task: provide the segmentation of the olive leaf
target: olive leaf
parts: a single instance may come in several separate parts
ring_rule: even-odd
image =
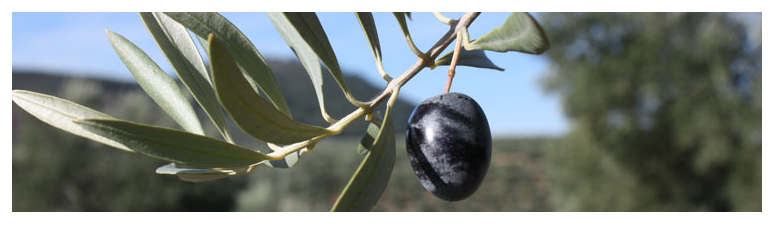
[[[338,82],[343,82],[342,73],[333,49],[321,24],[315,13],[311,12],[296,12],[274,13],[267,13],[278,30],[284,35],[298,35],[310,49],[314,51],[320,58]],[[293,46],[299,46],[303,44],[296,41],[288,43]],[[345,85],[342,89],[346,89]]]
[[[457,65],[493,69],[501,71],[504,71],[504,69],[499,67],[492,62],[485,54],[484,50],[477,50],[469,51],[462,48],[461,49],[458,60]],[[435,66],[446,65],[450,65],[451,59],[452,61],[453,52],[450,52],[438,58],[435,62]]]
[[[123,144],[104,137],[82,128],[73,122],[75,120],[89,118],[114,119],[112,117],[100,112],[67,100],[52,96],[24,90],[12,90],[12,100],[20,107],[35,117],[52,126],[76,135],[96,141],[121,150],[133,152],[131,149]]]
[[[201,124],[197,116],[185,95],[179,88],[177,83],[165,72],[143,51],[124,37],[111,31],[105,30],[114,49],[122,61],[135,78],[140,86],[154,101],[182,127],[187,131],[198,134],[204,134]]]
[[[210,35],[208,41],[210,45],[210,55],[213,84],[218,98],[227,112],[241,129],[257,139],[276,144],[290,144],[310,139],[329,132],[326,128],[304,124],[296,121],[285,115],[273,107],[252,89],[229,52],[221,41]]]
[[[356,101],[346,84],[339,64],[333,49],[321,24],[315,13],[311,12],[286,12],[282,13],[268,13],[276,27],[281,33],[288,44],[298,50],[305,44],[316,54],[326,67],[334,78],[346,97],[351,103],[355,103]],[[291,41],[285,37],[299,36],[295,38],[291,38]],[[303,42],[298,41],[303,40]]]
[[[241,167],[229,169],[221,169],[201,168],[184,165],[174,164],[176,163],[172,163],[156,168],[156,174],[176,175],[182,180],[192,182],[201,182],[208,181],[225,178],[236,175],[248,173],[252,169],[251,166]]]
[[[211,168],[225,168],[246,166],[268,160],[268,156],[264,154],[219,140],[204,136],[167,128],[147,125],[112,119],[83,119],[74,121],[82,128],[120,143],[140,154],[176,163]]]
[[[321,113],[323,117],[327,121],[334,121],[326,112],[323,89],[323,75],[320,63],[320,59],[311,46],[305,42],[302,34],[297,30],[286,16],[281,13],[272,13],[268,13],[270,19],[282,37],[300,60],[311,80],[318,100]],[[327,46],[330,50],[330,45]]]
[[[337,200],[331,211],[370,211],[377,203],[388,183],[395,163],[395,134],[390,113],[392,107],[388,106],[385,114],[385,118],[382,122],[381,128],[370,148],[370,150],[353,176]]]
[[[372,13],[368,12],[355,12],[356,16],[366,36],[371,48],[379,71],[384,78],[389,82],[393,78],[390,78],[384,68],[382,60],[382,56],[381,47],[377,30],[373,17]]]
[[[475,50],[486,50],[502,52],[511,51],[515,51],[533,54],[540,54],[549,48],[549,42],[543,30],[531,15],[527,13],[516,13],[510,15],[502,26],[494,29],[485,35],[466,45],[464,45],[465,49],[470,51]]]
[[[381,57],[382,57],[381,48],[378,35],[376,26],[373,17],[372,13],[368,12],[357,12],[356,16],[367,38],[372,49],[373,54],[377,60],[377,63],[382,64]]]
[[[370,122],[367,128],[366,134],[362,137],[357,147],[357,153],[360,155],[364,155],[368,153],[373,145],[373,143],[380,129],[379,125]]]
[[[189,90],[227,142],[233,143],[233,141],[227,127],[225,118],[210,82],[208,73],[200,54],[193,40],[184,27],[165,15],[160,13],[144,13],[140,13],[141,18],[158,45],[185,85]]]
[[[418,49],[415,44],[411,37],[407,24],[406,19],[408,16],[410,20],[411,18],[410,13],[398,12],[393,12],[394,16],[398,22],[401,28],[407,42],[410,48],[416,55],[420,56],[424,55],[423,52]]]
[[[369,152],[373,145],[376,136],[378,136],[380,129],[380,125],[383,121],[375,115],[368,124],[366,132],[361,139],[357,147],[357,153],[360,155],[364,155]],[[375,114],[378,114],[376,111]]]
[[[274,75],[262,56],[249,39],[233,24],[224,17],[218,13],[206,12],[167,12],[163,13],[178,22],[201,38],[208,37],[211,33],[225,46],[237,62],[240,68],[244,70],[250,80],[251,84],[257,86],[267,97],[272,104],[281,112],[291,118],[291,113],[284,96]],[[207,46],[204,51],[209,51]]]
[[[199,35],[195,35],[197,39],[200,44],[200,45],[203,49],[208,56],[209,54],[209,44],[206,37],[203,37]]]

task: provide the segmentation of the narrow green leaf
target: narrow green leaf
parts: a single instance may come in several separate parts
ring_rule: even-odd
[[[133,75],[139,84],[152,99],[183,128],[187,131],[198,134],[204,134],[200,122],[188,100],[179,88],[177,83],[154,62],[148,56],[148,55],[124,37],[116,33],[106,30],[110,41],[114,49],[122,61]]]
[[[357,147],[357,153],[360,155],[364,155],[369,152],[373,144],[375,139],[378,135],[380,130],[379,124],[383,121],[376,116],[374,116],[368,125],[366,133],[363,136]]]
[[[288,18],[281,13],[273,13],[268,13],[270,19],[284,40],[288,44],[299,59],[307,72],[313,84],[314,89],[316,93],[322,115],[326,121],[330,119],[325,107],[323,88],[323,76],[320,63],[320,59],[310,45],[309,46],[302,36],[294,27],[288,19]]]
[[[276,144],[290,144],[310,139],[316,136],[330,132],[327,129],[297,122],[274,108],[265,100],[256,94],[245,79],[231,55],[221,43],[211,35],[208,40],[210,44],[210,57],[213,82],[217,95],[223,106],[239,127],[257,139]]]
[[[333,49],[321,24],[315,13],[311,12],[273,13],[270,11],[269,15],[276,27],[283,35],[289,45],[294,46],[296,50],[300,50],[302,45],[307,45],[319,58],[330,72],[347,98],[352,101],[354,98],[351,94],[346,84],[335,54]],[[285,38],[285,35],[292,36],[298,36],[304,41],[300,44],[296,38],[290,38],[294,41],[289,43],[289,38]],[[301,55],[298,51],[296,54]],[[279,19],[283,17],[285,20]]]
[[[150,22],[156,21],[152,35],[156,38],[157,34],[160,40],[165,40],[160,37],[167,37],[167,41],[164,43],[168,43],[181,54],[175,54],[180,56],[186,61],[188,61],[187,65],[193,69],[192,75],[198,74],[202,77],[210,84],[210,78],[201,55],[194,41],[186,28],[179,23],[163,13],[156,12],[152,13],[140,13],[144,21],[146,19]],[[162,33],[158,33],[158,28],[161,28]]]
[[[234,175],[228,174],[216,174],[194,173],[180,173],[176,175],[181,179],[181,180],[191,182],[203,182],[215,180],[229,177]]]
[[[390,113],[391,107],[388,106],[381,128],[370,150],[353,176],[333,206],[332,211],[370,211],[377,203],[388,183],[395,163],[395,134]]]
[[[187,28],[200,37],[207,37],[212,33],[218,41],[222,42],[237,62],[240,68],[244,70],[251,83],[257,86],[266,95],[269,100],[279,111],[291,118],[291,113],[284,96],[274,75],[264,59],[249,39],[232,23],[218,13],[198,12],[167,12],[166,15],[175,20]]]
[[[133,152],[126,146],[120,143],[93,133],[85,129],[72,122],[75,120],[87,118],[114,119],[113,117],[73,102],[52,96],[24,90],[12,90],[12,101],[32,115],[44,122],[52,126],[76,135],[126,151]]]
[[[377,30],[373,17],[372,13],[368,12],[357,12],[356,16],[368,40],[375,58],[377,66],[381,73],[385,73],[383,64],[382,59],[381,47]]]
[[[291,30],[295,30],[298,36],[317,54],[326,66],[337,79],[337,83],[341,79],[342,73],[333,49],[321,24],[318,18],[314,12],[296,12],[274,13],[269,12],[269,15],[278,30],[287,34],[292,34]],[[278,21],[278,17],[284,17],[285,21]],[[278,27],[275,21],[280,22],[282,26]]]
[[[160,13],[140,13],[141,18],[158,45],[185,85],[192,94],[195,99],[201,106],[224,138],[228,142],[233,143],[227,127],[225,118],[210,82],[207,70],[195,43],[184,27],[165,15]]]
[[[401,28],[405,35],[408,35],[408,30],[406,20],[406,14],[403,12],[393,12],[394,16],[397,20],[398,21]]]
[[[411,20],[411,17],[409,13],[401,12],[393,12],[394,16],[397,20],[401,28],[407,42],[410,48],[416,55],[420,56],[424,54],[424,53],[417,48],[414,42],[411,37],[406,20],[408,16]]]
[[[543,30],[531,15],[527,13],[515,13],[510,15],[502,26],[494,29],[480,38],[464,46],[468,50],[486,50],[502,52],[511,51],[515,51],[533,54],[540,54],[549,48],[549,42],[545,35]]]
[[[176,163],[209,168],[226,168],[248,166],[268,159],[268,156],[258,152],[205,136],[190,133],[177,130],[110,119],[85,119],[74,121],[85,129],[123,144],[138,153],[152,157]]]
[[[393,12],[394,16],[398,17],[396,18],[398,19],[399,15],[405,23],[406,19],[411,20],[412,20],[411,16],[411,12]]]
[[[357,152],[359,155],[363,155],[367,154],[372,146],[375,139],[379,131],[379,126],[374,123],[369,123],[366,134],[363,136],[357,148]]]
[[[208,181],[225,178],[236,175],[248,173],[252,168],[249,166],[230,169],[221,169],[201,168],[184,165],[180,165],[173,163],[171,163],[157,168],[156,172],[157,174],[176,175],[182,180],[192,182],[201,182]]]
[[[207,55],[209,55],[209,43],[208,43],[206,38],[199,35],[195,35],[200,44]],[[208,79],[209,81],[209,78]]]
[[[468,51],[462,48],[459,56],[457,65],[493,69],[501,71],[504,71],[504,69],[499,67],[492,62],[485,54],[484,50],[480,50]],[[450,52],[440,57],[435,62],[435,66],[444,65],[450,65],[452,58],[454,52]]]
[[[381,65],[381,59],[382,55],[381,50],[377,29],[374,21],[372,13],[368,12],[357,12],[356,16],[365,34],[366,35],[375,57]]]

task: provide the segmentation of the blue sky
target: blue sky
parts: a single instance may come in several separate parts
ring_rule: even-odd
[[[173,71],[136,13],[12,13],[12,65],[14,69],[33,69],[62,72],[79,76],[99,76],[122,80],[133,81],[132,76],[114,52],[105,33],[106,28],[123,35],[142,49],[163,68],[168,71]],[[486,52],[488,56],[498,66],[505,68],[505,72],[477,68],[459,67],[451,91],[464,93],[473,97],[483,108],[489,120],[494,136],[519,136],[560,135],[566,133],[570,125],[564,117],[558,96],[544,94],[538,81],[546,72],[549,65],[544,57],[513,52],[509,53]],[[386,84],[378,74],[373,57],[366,39],[353,13],[317,13],[332,45],[343,70],[359,74],[369,82],[380,87]],[[248,36],[265,58],[295,58],[264,13],[222,13]],[[396,77],[415,62],[416,58],[407,46],[399,27],[391,13],[374,13],[383,51],[383,62],[388,73]],[[416,103],[443,92],[447,67],[440,67],[434,70],[425,69],[405,85],[401,92],[401,97]],[[436,20],[431,13],[414,13],[408,25],[417,46],[424,51],[434,44],[448,28]],[[472,40],[501,25],[509,13],[482,13],[469,29]],[[463,13],[444,13],[447,17],[456,18]]]

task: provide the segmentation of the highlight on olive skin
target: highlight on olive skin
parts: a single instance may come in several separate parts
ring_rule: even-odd
[[[459,201],[471,196],[478,188],[482,182],[488,170],[491,156],[491,134],[487,119],[481,107],[470,97],[464,94],[451,92],[432,97],[424,101],[415,108],[409,119],[406,134],[406,146],[411,165],[420,181],[425,188],[439,198],[449,201]]]

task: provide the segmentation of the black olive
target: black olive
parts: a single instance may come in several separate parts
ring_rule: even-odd
[[[472,98],[464,94],[452,92],[432,97],[424,101],[416,107],[409,118],[406,136],[406,146],[411,165],[422,184],[429,192],[442,199],[449,201],[457,201],[467,198],[475,192],[483,181],[489,167],[491,155],[491,135],[489,125],[483,110]]]

